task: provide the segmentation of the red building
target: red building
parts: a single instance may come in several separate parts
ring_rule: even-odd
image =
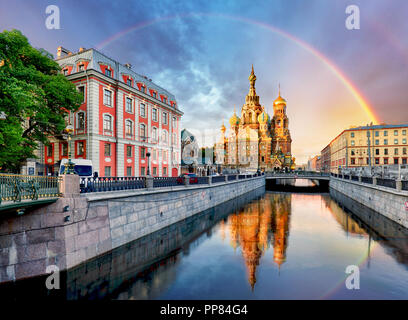
[[[155,176],[178,176],[180,168],[181,147],[180,136],[180,121],[183,114],[179,109],[174,95],[157,85],[150,79],[135,72],[128,63],[123,65],[94,49],[86,50],[82,48],[74,54],[59,46],[56,62],[61,66],[63,74],[78,87],[78,91],[83,93],[84,99],[78,111],[70,114],[69,121],[74,127],[74,134],[71,143],[72,157],[92,160],[94,171],[98,172],[99,176],[142,176],[147,174],[148,160],[147,153],[150,152],[150,173]],[[39,161],[36,172],[42,171],[46,174],[58,170],[60,159],[68,157],[68,149],[67,142],[54,140],[50,145],[41,147]]]

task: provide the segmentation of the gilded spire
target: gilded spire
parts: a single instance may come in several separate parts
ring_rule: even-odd
[[[256,75],[254,74],[254,70],[253,65],[252,63],[252,68],[251,73],[248,79],[249,79],[251,86],[251,88],[254,88],[255,87]]]

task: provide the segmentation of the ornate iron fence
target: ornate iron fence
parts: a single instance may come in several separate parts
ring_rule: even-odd
[[[145,188],[145,177],[99,177],[97,178],[81,178],[80,187],[81,193],[98,192],[110,191],[138,189]]]
[[[402,190],[407,190],[408,192],[408,181],[402,181]]]
[[[153,186],[154,188],[161,187],[165,187],[176,186],[184,184],[182,178],[174,177],[155,177],[153,180]]]
[[[385,179],[377,178],[377,185],[386,187],[393,188],[395,189],[396,187],[396,181],[392,179]]]
[[[197,184],[208,184],[208,180],[210,177],[205,176],[203,177],[197,177]]]
[[[359,181],[359,177],[357,176],[353,176],[351,177],[353,181]]]
[[[363,183],[372,184],[373,182],[373,178],[371,177],[364,177],[364,175],[361,179],[361,180]]]
[[[238,176],[234,175],[229,175],[228,177],[228,181],[232,181],[237,179],[235,178]]]
[[[15,202],[28,199],[35,200],[42,198],[60,197],[60,191],[59,184],[60,178],[51,176],[37,176],[27,175],[5,174],[0,174],[0,205],[2,201],[13,201]]]
[[[212,183],[226,182],[225,181],[225,176],[221,175],[223,176],[213,176],[212,179]]]

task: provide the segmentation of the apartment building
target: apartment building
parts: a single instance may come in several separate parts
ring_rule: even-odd
[[[74,132],[71,142],[72,158],[80,158],[92,160],[95,171],[101,176],[142,176],[147,174],[148,160],[151,174],[155,176],[177,176],[180,172],[181,153],[180,122],[183,113],[179,109],[174,95],[156,84],[150,79],[135,72],[129,64],[122,64],[107,56],[95,49],[86,50],[82,48],[75,54],[59,46],[56,61],[61,67],[64,75],[77,86],[78,91],[83,94],[83,102],[78,111],[69,115],[68,121],[74,128]],[[48,146],[40,146],[35,170],[37,174],[51,174],[58,170],[60,160],[68,157],[68,141],[54,139]],[[146,157],[149,152],[151,157]]]

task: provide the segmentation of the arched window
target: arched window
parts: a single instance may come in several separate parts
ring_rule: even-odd
[[[146,138],[146,126],[144,124],[140,124],[140,136],[143,140],[144,139]]]
[[[164,144],[167,144],[168,142],[168,134],[166,130],[163,130],[162,135],[162,139]]]
[[[152,127],[152,142],[158,141],[157,140],[157,129],[156,127]]]
[[[129,137],[133,136],[133,122],[130,120],[126,120],[125,123],[125,130],[126,136],[131,136]]]
[[[107,114],[106,113],[103,117],[103,127],[104,131],[112,131],[112,116],[111,116]]]

